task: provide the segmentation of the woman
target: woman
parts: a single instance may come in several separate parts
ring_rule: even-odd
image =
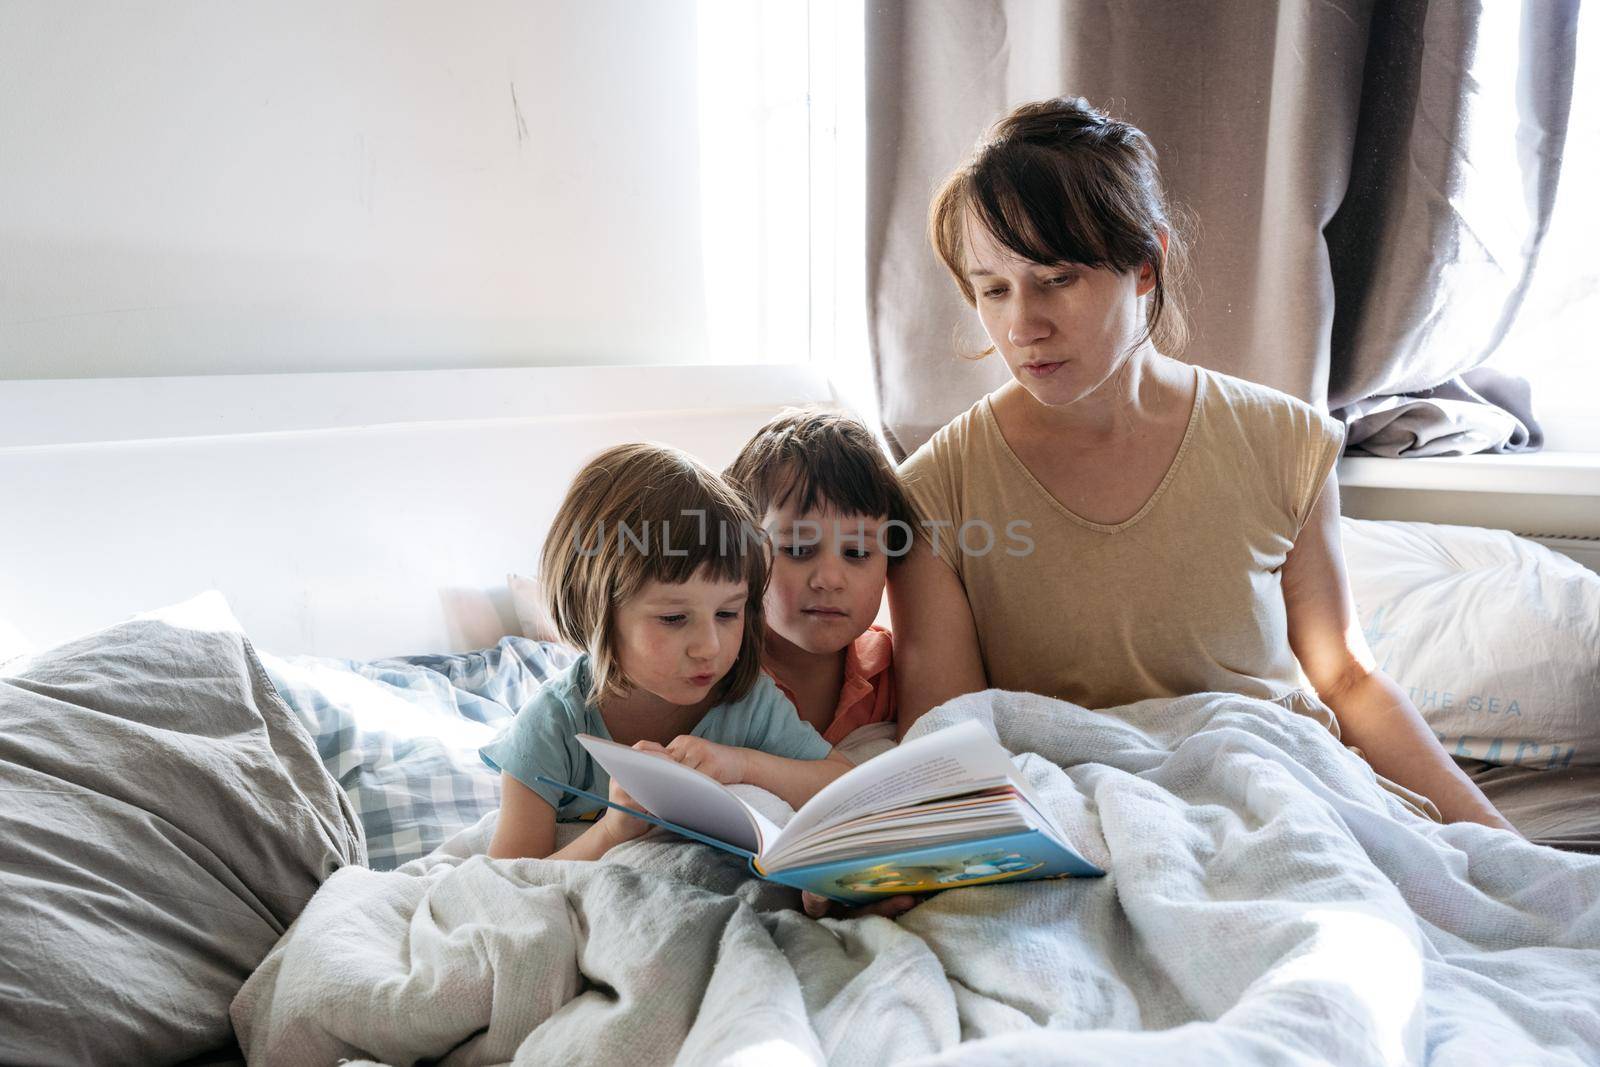
[[[1002,120],[938,192],[931,211],[931,239],[1013,378],[939,431],[901,467],[911,497],[943,543],[921,536],[891,585],[901,734],[924,712],[957,695],[993,687],[1042,693],[1093,707],[1206,691],[1232,692],[1274,701],[1319,719],[1363,756],[1413,808],[1432,817],[1512,828],[1445,752],[1402,690],[1373,666],[1348,591],[1339,544],[1338,493],[1333,468],[1343,440],[1340,424],[1286,394],[1173,360],[1183,335],[1168,287],[1180,252],[1150,143],[1143,133],[1072,98],[1025,104]],[[1026,531],[1027,552],[1005,532]]]

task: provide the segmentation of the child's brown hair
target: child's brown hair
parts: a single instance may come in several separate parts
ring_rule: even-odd
[[[714,691],[716,704],[736,700],[747,694],[759,675],[763,601],[768,570],[756,523],[745,501],[721,477],[686,453],[670,447],[637,443],[612,447],[591,460],[575,478],[553,522],[541,554],[540,575],[546,606],[560,638],[589,652],[593,679],[589,702],[624,695],[634,684],[622,673],[617,654],[614,608],[637,594],[650,580],[674,585],[688,580],[704,567],[711,579],[747,583],[741,648],[736,663]]]
[[[759,523],[771,507],[781,507],[792,499],[802,514],[824,505],[840,513],[871,518],[887,517],[890,522],[882,546],[893,564],[909,550],[915,514],[896,472],[867,427],[844,413],[812,407],[784,412],[759,429],[724,472],[724,477],[744,495]]]

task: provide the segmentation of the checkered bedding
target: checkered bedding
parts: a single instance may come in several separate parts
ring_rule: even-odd
[[[276,688],[312,734],[324,764],[350,798],[365,830],[369,866],[386,871],[427,853],[452,834],[499,806],[499,776],[481,762],[476,751],[501,729],[548,678],[569,664],[576,654],[563,646],[506,636],[493,648],[468,653],[403,657],[367,662],[310,657],[260,656]]]

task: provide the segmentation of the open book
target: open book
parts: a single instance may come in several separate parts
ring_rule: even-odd
[[[854,768],[818,792],[781,829],[715,779],[664,757],[584,734],[577,740],[645,810],[622,809],[647,821],[746,858],[757,875],[846,903],[861,903],[901,893],[914,893],[1012,880],[1105,874],[1078,854],[1002,748],[981,725],[968,721],[906,743]],[[603,797],[541,777],[547,784],[618,807]]]

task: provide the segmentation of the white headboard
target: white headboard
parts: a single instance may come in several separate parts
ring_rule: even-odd
[[[355,658],[482,647],[517,628],[503,580],[507,571],[533,571],[544,532],[571,477],[587,456],[622,440],[652,440],[681,447],[720,469],[754,428],[785,405],[834,399],[823,375],[806,367],[609,367],[0,382],[0,617],[39,648],[214,587],[223,592],[256,644],[278,654],[307,653]]]

